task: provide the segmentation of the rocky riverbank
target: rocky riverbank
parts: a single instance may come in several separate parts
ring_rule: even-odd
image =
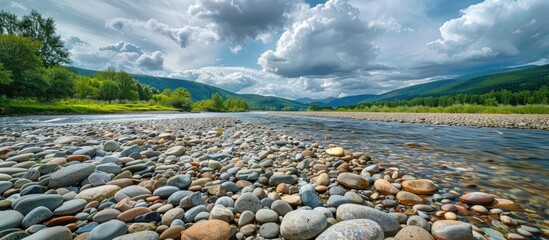
[[[272,113],[281,114],[323,117],[376,121],[408,123],[421,123],[437,125],[458,126],[483,127],[505,128],[516,129],[530,129],[549,130],[549,114],[465,114],[459,113],[455,114],[445,113],[393,113],[371,112],[304,112],[274,112]]]
[[[0,239],[267,239],[465,239],[543,239],[549,237],[549,221],[539,217],[539,213],[523,208],[510,199],[506,199],[479,191],[468,191],[459,186],[448,186],[443,179],[422,179],[422,173],[371,157],[366,153],[338,147],[337,142],[324,146],[312,139],[300,139],[281,134],[267,127],[243,123],[236,119],[211,118],[207,119],[182,119],[32,128],[0,128]]]

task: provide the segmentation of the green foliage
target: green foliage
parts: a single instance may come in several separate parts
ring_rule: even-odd
[[[215,111],[222,111],[223,109],[223,100],[222,96],[218,93],[214,93],[211,98],[213,102],[213,107]]]
[[[99,92],[100,84],[99,80],[96,79],[91,77],[85,76],[80,76],[75,79],[74,88],[75,93],[75,97],[81,99],[98,99],[99,97]]]
[[[24,16],[19,21],[15,15],[4,11],[0,11],[0,34],[5,35],[15,35],[29,38],[40,42],[40,46],[37,52],[45,67],[49,67],[66,63],[70,63],[69,52],[64,46],[59,35],[56,34],[55,23],[51,17],[45,18],[39,13],[34,10],[28,15]]]
[[[23,97],[27,98],[32,97],[41,97],[50,85],[44,76],[44,70],[41,59],[36,54],[39,48],[40,43],[27,38],[10,35],[0,35],[0,64],[3,64],[4,72],[7,71],[11,72],[11,82],[8,86],[0,88],[0,95],[5,95],[9,97]]]
[[[47,80],[49,81],[50,85],[49,89],[46,92],[45,96],[47,99],[66,98],[73,97],[75,90],[75,81],[76,75],[71,71],[67,68],[59,66],[55,66],[46,70],[47,75]]]
[[[9,85],[13,80],[12,81],[12,76],[11,71],[4,69],[4,67],[3,63],[0,63],[0,86],[5,85]]]
[[[86,114],[95,113],[110,113],[134,111],[153,111],[174,110],[173,108],[159,105],[151,105],[147,103],[126,104],[114,103],[108,103],[100,101],[82,100],[55,101],[46,103],[42,102],[38,102],[31,100],[15,100],[11,99],[1,105],[6,109],[6,114],[10,115],[21,114],[34,114],[38,113],[43,114],[51,114],[74,113]]]
[[[182,88],[178,88],[173,91],[166,89],[161,93],[153,95],[151,101],[158,104],[165,106],[170,106],[177,109],[181,109],[183,111],[191,111],[192,107],[191,94],[186,89]]]
[[[109,103],[114,100],[118,98],[120,95],[120,90],[119,86],[115,81],[111,80],[102,80],[100,83],[99,93],[99,97],[101,100],[105,100],[109,102]]]
[[[245,100],[241,99],[227,98],[224,102],[220,95],[216,94],[212,94],[212,98],[207,100],[203,100],[193,104],[193,111],[198,111],[221,112],[240,112],[249,111],[250,109],[248,104]]]

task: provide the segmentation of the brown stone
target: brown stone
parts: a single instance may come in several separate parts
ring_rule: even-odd
[[[227,240],[231,238],[232,232],[231,228],[229,224],[223,221],[219,220],[209,220],[196,223],[186,230],[181,233],[191,239],[198,240],[208,240],[212,239],[223,240]]]
[[[81,234],[80,234],[73,239],[74,240],[87,240],[89,236],[90,232],[85,232]]]
[[[130,225],[128,229],[128,233],[132,233],[144,231],[155,231],[156,229],[156,224],[154,223],[134,223]]]
[[[119,220],[125,222],[129,222],[133,221],[134,218],[140,215],[142,215],[152,211],[148,208],[144,207],[136,207],[138,208],[134,208],[121,213],[117,218]]]
[[[60,216],[62,217],[57,217],[50,220],[44,223],[45,226],[50,227],[55,226],[66,225],[73,222],[77,221],[77,218],[74,216]]]
[[[399,191],[396,196],[397,200],[399,200],[400,204],[407,205],[423,204],[427,201],[416,194],[405,191]]]
[[[185,229],[185,227],[180,225],[178,225],[170,227],[163,232],[162,233],[160,236],[160,239],[179,239],[181,235],[182,231],[186,230]],[[204,228],[203,231],[205,230]]]
[[[128,198],[125,198],[123,199],[115,205],[115,209],[116,209],[123,212],[129,210],[134,206],[136,202]]]
[[[452,212],[456,212],[458,211],[457,207],[453,204],[445,204],[441,206],[441,208],[443,211]]]
[[[119,188],[124,188],[133,185],[133,181],[130,179],[115,179],[117,180],[112,180],[106,183],[108,185],[115,185],[121,187]]]
[[[219,196],[225,196],[226,192],[226,188],[220,185],[215,185],[208,188],[208,192],[212,195]]]
[[[426,195],[431,195],[439,191],[438,190],[438,189],[431,181],[423,179],[418,179],[420,180],[407,180],[401,183],[404,190],[408,191],[415,194]]]
[[[66,162],[70,162],[75,161],[82,162],[90,159],[89,156],[85,155],[71,155],[66,158]]]
[[[286,202],[292,206],[298,206],[302,203],[301,202],[300,196],[294,195],[285,195],[287,196],[282,196],[281,200],[285,201]]]
[[[316,157],[316,155],[313,151],[309,150],[305,150],[301,152],[301,155],[305,157],[314,157],[312,158]]]
[[[395,235],[394,240],[434,240],[434,239],[430,233],[424,229],[420,227],[416,226],[406,226],[398,232],[396,236]]]
[[[327,173],[323,173],[321,174],[317,177],[316,182],[317,183],[324,186],[328,186],[330,183],[330,178],[328,174]]]
[[[495,198],[494,202],[490,206],[486,206],[489,208],[498,208],[503,210],[514,211],[520,211],[524,209],[519,205],[510,200],[507,199]]]
[[[459,198],[460,201],[465,203],[472,204],[489,205],[493,203],[494,201],[494,197],[489,194],[481,192],[472,192],[465,194]]]
[[[394,195],[398,193],[399,191],[398,189],[389,182],[383,179],[379,179],[374,182],[374,187],[381,193],[385,195]]]

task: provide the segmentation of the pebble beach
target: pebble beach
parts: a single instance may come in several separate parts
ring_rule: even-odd
[[[308,116],[352,119],[361,120],[408,123],[419,123],[436,125],[457,126],[482,127],[504,128],[515,129],[528,129],[549,130],[549,114],[474,114],[452,113],[397,113],[363,112],[305,112],[301,111],[299,112],[275,112],[278,114]]]
[[[549,239],[549,220],[510,197],[446,184],[444,177],[428,178],[420,171],[385,159],[377,159],[368,152],[344,147],[336,140],[299,138],[268,127],[244,122],[237,118],[176,119],[38,127],[0,127],[0,239],[76,239],[85,240],[116,239],[120,240],[141,239],[369,239],[421,240]],[[385,121],[424,122],[433,124],[458,125],[456,118],[470,126],[490,126],[549,130],[549,115],[528,115],[527,119],[509,114],[501,121],[490,115],[472,118],[468,115],[300,112],[309,116],[339,117]]]

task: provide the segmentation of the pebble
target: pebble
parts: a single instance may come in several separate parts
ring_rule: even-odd
[[[431,195],[437,192],[438,192],[438,188],[429,180],[423,179],[420,179],[416,180],[407,180],[401,183],[404,190],[408,191],[415,194],[426,195]]]
[[[460,201],[465,203],[472,204],[488,205],[493,203],[495,198],[491,195],[486,193],[480,192],[473,192],[465,194],[459,198]]]
[[[159,234],[153,231],[140,231],[142,232],[137,232],[123,235],[115,238],[112,240],[159,240],[160,238]]]
[[[386,236],[393,236],[397,233],[400,228],[400,225],[396,218],[388,214],[377,209],[361,205],[353,204],[344,204],[337,208],[337,213],[336,213],[338,221],[343,221],[355,219],[369,219],[374,221],[378,223],[382,228]]]
[[[374,186],[376,190],[377,190],[381,193],[387,195],[394,195],[398,193],[399,191],[396,187],[389,182],[383,179],[379,179],[374,182]]]
[[[5,230],[11,228],[15,228],[20,226],[24,218],[24,216],[18,211],[10,210],[6,210],[4,211],[0,211],[0,231]]]
[[[49,183],[49,187],[52,188],[66,187],[77,183],[86,178],[95,171],[96,167],[94,165],[86,163],[79,163],[81,164],[76,164],[61,168],[52,174]]]
[[[433,223],[431,227],[431,233],[435,239],[448,240],[469,240],[473,239],[472,228],[471,226],[463,222],[450,220],[441,220]]]
[[[260,228],[259,229],[259,233],[262,237],[270,239],[278,237],[280,232],[280,227],[278,224],[270,222],[271,223],[268,223],[262,224]]]
[[[112,239],[123,235],[126,234],[128,226],[123,222],[118,220],[110,220],[108,221],[100,224],[91,231],[88,240],[97,240]]]
[[[49,228],[45,228],[33,234],[26,238],[24,239],[27,240],[42,240],[46,239],[65,240],[72,240],[72,234],[70,229],[66,227],[62,226],[57,226]]]
[[[320,240],[345,239],[359,239],[380,240],[384,240],[384,233],[380,225],[376,222],[371,220],[365,219],[355,219],[353,220],[349,220],[337,223],[338,224],[333,225],[324,231],[315,239]]]
[[[367,188],[369,184],[368,180],[365,179],[358,175],[350,173],[342,173],[338,175],[337,180],[338,183],[347,188],[353,189],[357,189],[361,190]]]
[[[236,201],[234,206],[236,211],[240,213],[244,212],[245,211],[250,211],[254,213],[256,213],[259,209],[263,208],[260,201],[256,196],[251,193],[245,193],[239,197]]]
[[[41,222],[53,216],[53,213],[48,208],[41,206],[34,209],[27,214],[22,221],[22,226],[26,228],[27,228],[33,225]],[[0,222],[3,218],[1,215],[0,217]]]
[[[327,218],[321,212],[312,210],[295,210],[285,215],[281,223],[280,228],[281,235],[286,239],[292,240],[297,239],[312,239],[319,235],[327,226]]]
[[[406,226],[398,232],[396,236],[393,238],[396,240],[434,240],[433,236],[427,231],[423,228],[415,226]]]
[[[268,223],[271,222],[275,223],[278,222],[278,218],[279,216],[275,211],[268,209],[259,209],[255,214],[256,221],[260,224]]]
[[[183,231],[181,235],[184,235],[190,239],[203,240],[215,239],[218,240],[226,240],[230,239],[232,233],[231,228],[229,224],[223,221],[219,220],[207,220],[194,224],[189,228]],[[207,229],[207,231],[203,230]]]

